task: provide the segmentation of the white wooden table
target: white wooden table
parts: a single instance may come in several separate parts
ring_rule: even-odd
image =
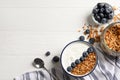
[[[34,58],[38,57],[42,58],[45,62],[46,66],[49,70],[53,65],[51,61],[51,60],[54,55],[58,55],[59,56],[64,46],[70,41],[78,39],[78,37],[82,34],[77,32],[77,29],[83,26],[91,12],[91,11],[95,4],[99,2],[107,2],[113,5],[119,5],[120,1],[120,0],[0,0],[0,80],[12,80],[14,76],[15,77],[20,75],[25,72],[36,70],[31,64]],[[48,57],[44,57],[46,56],[44,55],[46,51],[50,51],[51,53],[52,54]]]

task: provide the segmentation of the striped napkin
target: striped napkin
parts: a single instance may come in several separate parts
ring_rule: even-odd
[[[120,80],[120,57],[116,57],[106,56],[102,50],[101,49],[99,45],[95,45],[97,46],[95,47],[98,55],[98,63],[94,71],[90,74],[84,77],[78,78],[74,78],[68,75],[62,70],[60,65],[51,69],[51,74],[50,74],[44,69],[40,69],[39,71],[29,72],[24,74],[20,76],[15,78],[14,80],[51,80],[55,80],[55,79],[53,79],[53,74],[56,77],[56,80],[116,80]]]

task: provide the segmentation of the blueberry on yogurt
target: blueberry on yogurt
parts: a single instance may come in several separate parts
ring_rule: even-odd
[[[73,69],[76,65],[76,63],[74,62],[73,63],[72,61],[71,66]]]
[[[79,64],[80,62],[79,58],[78,60],[77,58],[75,61],[76,64]]]
[[[83,61],[84,59],[83,55],[81,58],[80,56],[80,61]]]
[[[71,72],[72,68],[70,65],[68,68],[67,66],[67,71],[70,72]]]
[[[98,3],[94,8],[92,12],[94,21],[98,23],[103,24],[107,23],[112,20],[114,15],[114,11],[111,6],[112,5],[110,5],[107,3]]]
[[[83,57],[87,57],[88,53],[89,52],[85,51],[83,53]]]
[[[89,47],[87,50],[88,53],[90,53],[94,52],[94,48],[93,47]]]

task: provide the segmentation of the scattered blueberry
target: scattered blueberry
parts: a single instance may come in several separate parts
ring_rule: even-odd
[[[88,34],[90,33],[90,30],[88,29],[86,29],[85,33]]]
[[[79,58],[78,60],[77,58],[75,61],[76,64],[79,64],[80,62]]]
[[[107,19],[106,18],[102,18],[101,23],[105,24],[106,22],[107,24]]]
[[[98,2],[97,7],[100,8],[104,7],[104,3],[99,3]]]
[[[84,59],[84,57],[80,57],[80,61],[83,61]]]
[[[89,47],[87,50],[88,53],[94,52],[94,48],[93,47]]]
[[[59,57],[58,56],[54,56],[52,60],[54,62],[59,62]]]
[[[85,37],[84,36],[80,36],[79,39],[80,41],[84,41],[85,39]]]
[[[87,57],[88,53],[86,50],[84,53],[83,51],[83,57]]]
[[[72,68],[70,65],[68,68],[67,66],[67,71],[70,72],[71,72]]]
[[[71,65],[72,69],[73,68],[76,66],[75,62],[72,62]]]
[[[48,51],[44,54],[47,56],[51,55],[50,54],[50,52]]]
[[[90,38],[89,41],[90,44],[94,44],[95,40],[94,38]]]

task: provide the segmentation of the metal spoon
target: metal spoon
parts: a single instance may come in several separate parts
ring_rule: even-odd
[[[33,65],[34,67],[39,69],[40,68],[44,68],[50,75],[51,76],[56,80],[60,80],[54,76],[54,75],[50,73],[44,65],[44,61],[43,60],[39,58],[35,58],[33,62]],[[50,79],[52,80],[52,78]]]

